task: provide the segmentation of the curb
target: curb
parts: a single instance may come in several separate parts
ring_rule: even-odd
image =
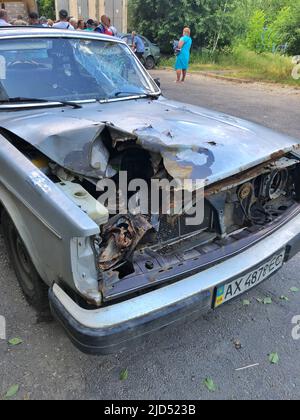
[[[258,84],[256,83],[267,85],[276,86],[287,87],[291,88],[295,90],[300,90],[300,86],[292,85],[264,80],[256,79],[246,79],[229,77],[217,74],[212,72],[196,71],[190,70],[190,74],[198,75],[215,79],[241,84]],[[172,71],[172,68],[166,67],[160,67],[162,68],[157,68],[157,70],[170,71]]]
[[[265,83],[265,82],[258,80],[245,79],[229,77],[220,75],[214,73],[206,72],[200,72],[194,71],[196,72],[191,71],[192,74],[196,74],[203,75],[203,76],[217,79],[222,80],[233,82],[241,84],[251,84],[259,82],[260,83]]]
[[[191,70],[189,73],[191,74],[200,75],[206,77],[233,82],[238,83],[252,84],[255,83],[270,83],[268,82],[261,81],[259,80],[245,79],[229,77],[220,75],[212,72],[196,71]],[[174,70],[173,69],[169,67],[161,67],[154,70],[159,70],[168,71],[170,72]]]

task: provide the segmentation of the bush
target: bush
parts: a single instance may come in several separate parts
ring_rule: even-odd
[[[222,70],[226,69],[231,70],[232,75],[237,75],[242,78],[251,78],[259,80],[263,80],[279,82],[286,82],[291,79],[293,64],[291,58],[283,56],[277,53],[276,54],[267,52],[259,54],[246,48],[244,45],[237,45],[231,49],[226,48],[221,51],[213,52],[210,50],[194,51],[191,55],[191,60],[190,62],[192,70]],[[161,65],[169,67],[173,66],[175,62],[175,57],[171,57],[162,59]]]
[[[40,16],[44,16],[48,18],[49,19],[55,19],[55,0],[39,0],[37,1],[39,13]]]
[[[254,51],[261,52],[265,51],[265,28],[266,18],[265,13],[261,10],[254,11],[255,12],[250,20],[249,25],[248,32],[246,37],[245,44],[249,49]]]
[[[188,26],[191,28],[194,48],[209,47],[216,47],[228,45],[233,37],[233,29],[231,12],[233,5],[233,1],[227,1],[224,5],[224,0],[162,0],[129,0],[129,28],[137,31],[159,44],[163,53],[169,54],[172,50],[171,42],[181,36],[184,26]]]
[[[267,53],[269,52],[258,54],[253,51],[248,50],[243,46],[240,45],[233,48],[232,64],[244,68],[248,72],[254,74],[260,75],[267,79],[276,81],[285,80],[289,79],[291,76],[293,65],[290,57],[286,57],[279,54]]]
[[[296,54],[300,52],[300,32],[299,28],[300,22],[300,3],[293,8],[289,6],[281,8],[271,22],[269,18],[263,10],[256,10],[251,17],[244,44],[250,49],[259,53],[266,52],[275,52],[283,50],[285,52],[287,51],[292,54]]]

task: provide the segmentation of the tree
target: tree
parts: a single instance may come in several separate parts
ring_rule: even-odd
[[[288,44],[291,27],[295,24],[294,19],[294,14],[290,6],[282,8],[279,12],[275,20],[269,24],[268,28],[269,46],[269,50],[275,51],[279,46],[284,44]]]
[[[180,37],[184,26],[189,26],[192,30],[194,46],[199,48],[204,47],[223,46],[229,43],[232,37],[232,17],[231,13],[234,2],[231,0],[227,2],[226,8],[224,8],[224,0],[131,0],[129,4],[130,10],[130,28],[136,30],[158,43],[164,52],[171,52],[171,42]]]
[[[266,16],[264,11],[260,10],[256,10],[252,16],[249,23],[247,35],[246,40],[246,46],[251,50],[259,52],[262,52],[266,50],[265,46],[266,40]]]
[[[296,3],[292,9],[292,16],[293,16],[290,21],[286,22],[285,28],[286,37],[286,41],[288,45],[288,53],[292,55],[299,55],[300,53],[300,2]]]
[[[130,29],[138,31],[160,45],[163,53],[172,53],[171,42],[180,37],[184,26],[188,26],[192,29],[193,44],[196,49],[206,48],[214,50],[240,43],[246,44],[248,48],[259,52],[272,51],[281,45],[287,44],[289,53],[294,54],[300,54],[300,0],[129,0],[129,23]]]
[[[260,10],[255,11],[252,16],[249,23],[245,42],[247,47],[252,50],[258,52],[277,52],[281,46],[287,46],[288,52],[292,54],[299,54],[300,50],[300,35],[299,31],[300,23],[300,5],[293,7],[289,6],[286,6],[277,11],[276,15],[272,15],[273,18],[264,11]]]
[[[45,16],[50,19],[55,19],[55,0],[38,0],[37,3],[40,16]]]

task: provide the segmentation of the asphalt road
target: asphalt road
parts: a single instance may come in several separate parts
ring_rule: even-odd
[[[20,337],[24,342],[20,346],[10,347],[6,341],[0,340],[0,396],[12,385],[17,384],[21,387],[16,398],[35,399],[167,399],[175,400],[192,399],[300,399],[300,340],[296,341],[292,338],[292,318],[300,313],[300,293],[293,293],[289,290],[295,286],[300,287],[300,256],[288,263],[280,273],[249,293],[247,297],[251,302],[250,306],[243,306],[242,298],[192,322],[188,321],[161,331],[146,339],[139,347],[126,350],[119,354],[103,357],[91,357],[82,354],[74,348],[59,325],[54,322],[42,322],[24,300],[19,289],[0,235],[0,315],[6,317],[8,338]],[[243,85],[206,78],[194,75],[189,77],[185,86],[173,84],[174,75],[169,72],[154,72],[156,77],[161,77],[163,91],[167,97],[211,108],[249,119],[292,135],[299,136],[300,108],[300,92],[293,89],[258,85]],[[211,376],[218,388],[215,393],[209,393],[203,385],[203,379]],[[271,365],[268,360],[268,353],[277,352],[280,357],[279,365]],[[272,305],[260,305],[255,298],[272,297]],[[121,370],[128,368],[128,378],[125,382],[119,379]],[[235,348],[233,340],[239,340],[243,346],[239,351]],[[240,371],[235,369],[259,363],[259,366]],[[279,300],[282,295],[290,297],[288,302]]]

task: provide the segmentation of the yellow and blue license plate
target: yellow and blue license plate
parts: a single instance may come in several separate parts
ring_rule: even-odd
[[[217,288],[216,294],[215,303],[214,307],[216,308],[227,302],[248,291],[259,284],[265,280],[280,269],[283,265],[285,257],[285,250],[282,250],[258,268],[235,280],[227,284],[221,286]]]

